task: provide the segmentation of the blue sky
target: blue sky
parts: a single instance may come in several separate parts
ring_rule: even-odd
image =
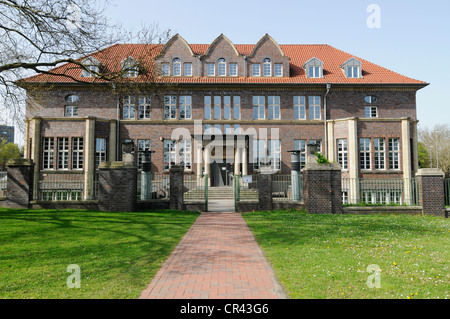
[[[267,32],[280,44],[328,44],[409,77],[428,82],[429,86],[419,91],[417,95],[417,110],[420,127],[431,127],[439,123],[450,124],[450,101],[444,97],[450,89],[450,21],[450,1],[444,0],[416,1],[392,0],[388,1],[372,0],[317,0],[313,1],[295,0],[274,1],[256,0],[241,0],[215,1],[197,0],[193,1],[179,0],[150,1],[140,0],[111,0],[111,5],[105,13],[114,21],[120,21],[124,27],[138,31],[142,23],[150,24],[157,22],[162,30],[170,28],[174,34],[178,33],[190,43],[211,43],[221,32],[236,44],[254,44]],[[366,12],[370,4],[376,4],[381,9],[380,20],[381,28],[369,28],[366,21],[373,12]]]

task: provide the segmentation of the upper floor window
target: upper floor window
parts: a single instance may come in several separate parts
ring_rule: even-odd
[[[179,100],[180,108],[180,119],[191,119],[192,117],[192,97],[190,96],[180,96]]]
[[[137,77],[139,72],[138,65],[138,61],[131,57],[129,57],[122,62],[122,69],[124,73],[124,77]]]
[[[294,96],[294,119],[306,119],[306,100],[305,96]]]
[[[309,119],[320,119],[321,117],[321,101],[320,96],[310,96],[309,99]]]
[[[70,103],[77,103],[79,100],[79,96],[77,95],[69,95],[65,97],[65,100]]]
[[[345,74],[347,78],[362,78],[362,63],[358,60],[354,58],[352,58],[348,60],[340,67],[343,68]]]
[[[67,103],[74,104],[76,105],[66,105],[65,108],[65,116],[68,117],[75,117],[79,115],[78,110],[79,108],[77,104],[79,100],[79,96],[77,95],[67,95],[65,99]]]
[[[184,63],[184,76],[192,76],[192,63]]]
[[[170,63],[162,63],[161,68],[161,74],[164,76],[169,76],[170,74]]]
[[[230,63],[229,66],[229,75],[232,76],[237,76],[238,74],[237,64],[235,63]]]
[[[164,99],[165,106],[164,107],[164,119],[176,119],[176,100],[177,100],[176,96],[165,96]]]
[[[173,68],[173,76],[181,76],[181,60],[178,58],[174,58],[172,62]]]
[[[81,77],[91,77],[97,75],[95,74],[100,72],[100,62],[96,59],[92,57],[89,57],[82,61],[84,68],[83,70],[82,68]]]
[[[265,96],[253,96],[253,119],[265,119]]]
[[[213,63],[207,63],[207,76],[215,76],[215,64]]]
[[[252,64],[252,76],[259,76],[261,75],[260,70],[260,64],[254,63],[256,64]]]
[[[271,76],[272,74],[271,65],[271,60],[269,58],[265,58],[263,64],[263,76]]]
[[[310,78],[323,78],[323,62],[317,58],[313,58],[311,59],[305,63],[304,68],[306,72],[307,77]]]
[[[140,95],[139,100],[138,119],[149,119],[150,117],[150,106],[151,100],[150,96],[141,96]]]
[[[123,119],[135,119],[135,97],[133,96],[125,96],[123,100]]]
[[[284,65],[278,63],[274,64],[274,76],[277,77],[282,77],[283,75],[283,66]]]
[[[378,100],[377,97],[373,96],[366,96],[364,99],[365,105],[366,103],[365,110],[365,117],[367,118],[374,117],[378,117],[377,107],[376,105]]]
[[[218,75],[221,76],[226,76],[226,62],[224,58],[220,58],[218,61]]]
[[[268,119],[280,119],[280,96],[269,96],[268,99]]]

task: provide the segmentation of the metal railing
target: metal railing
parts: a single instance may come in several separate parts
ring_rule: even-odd
[[[257,173],[252,175],[249,175],[245,177],[239,175],[235,175],[233,179],[234,191],[234,197],[235,201],[248,200],[258,200],[258,177]]]
[[[273,177],[272,194],[273,200],[280,201],[286,200],[287,201],[298,201],[302,200],[303,196],[303,175],[301,174],[298,175],[297,185],[292,185],[292,174],[286,174],[282,175],[276,174]]]
[[[170,199],[170,174],[157,173],[151,172],[151,199]],[[141,190],[142,176],[141,172],[138,172],[137,177],[137,199],[141,201]]]
[[[183,183],[183,198],[186,200],[205,200],[207,197],[207,190],[208,178],[207,173],[202,177],[196,175],[188,174],[184,174]]]
[[[6,197],[7,183],[7,172],[5,171],[0,171],[0,198],[2,198]]]
[[[417,179],[413,178],[409,179],[398,178],[394,179],[356,178],[342,178],[342,192],[343,204],[366,205],[408,205],[415,206],[420,204],[420,198],[419,185]]]
[[[35,192],[35,200],[50,201],[76,201],[83,200],[84,184],[84,172],[68,172],[57,171],[53,172],[40,172],[38,176],[39,177],[38,188],[37,192]]]
[[[450,178],[446,178],[444,179],[444,183],[445,201],[445,206],[450,206]]]

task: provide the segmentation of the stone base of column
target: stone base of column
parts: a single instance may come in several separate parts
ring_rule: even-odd
[[[271,168],[260,167],[260,172],[258,178],[258,187],[259,205],[259,209],[263,211],[269,211],[273,209],[273,200],[272,193],[273,185],[273,172]]]
[[[114,212],[132,212],[137,210],[137,169],[134,165],[122,162],[102,162],[99,166],[98,204],[100,210]]]
[[[418,179],[420,187],[419,190],[422,207],[423,214],[439,216],[443,216],[447,217],[445,209],[445,200],[444,179],[445,175],[443,171],[440,169],[424,168],[426,169],[419,169],[416,174],[416,178]]]
[[[10,208],[31,208],[30,202],[32,201],[33,190],[34,165],[33,161],[28,159],[14,159],[7,162],[6,166],[7,168],[7,183],[6,206]]]
[[[322,214],[342,214],[342,197],[341,174],[341,166],[335,163],[325,164],[310,163],[302,170],[304,179],[304,201],[306,209],[309,213]]]
[[[174,165],[169,169],[170,175],[170,198],[169,205],[170,209],[179,210],[184,210],[184,200],[183,202],[184,184],[183,180],[184,174],[184,167],[179,165]]]

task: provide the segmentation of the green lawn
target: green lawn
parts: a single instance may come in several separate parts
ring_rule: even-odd
[[[165,210],[148,212],[114,213],[86,211],[54,210],[31,211],[27,210],[11,210],[0,208],[0,298],[137,298],[146,287],[180,240],[199,215],[198,213]],[[81,288],[68,289],[67,280],[72,273],[67,272],[67,267],[72,264],[79,265],[81,273]]]
[[[441,299],[450,298],[450,220],[431,216],[381,215],[315,215],[296,210],[288,211],[258,212],[242,214],[274,268],[279,281],[285,288],[291,298],[358,298],[373,299],[377,298],[402,299],[430,298]],[[374,273],[368,270],[368,265],[378,265],[381,270],[379,274],[380,288],[369,288],[368,283],[374,284]]]

